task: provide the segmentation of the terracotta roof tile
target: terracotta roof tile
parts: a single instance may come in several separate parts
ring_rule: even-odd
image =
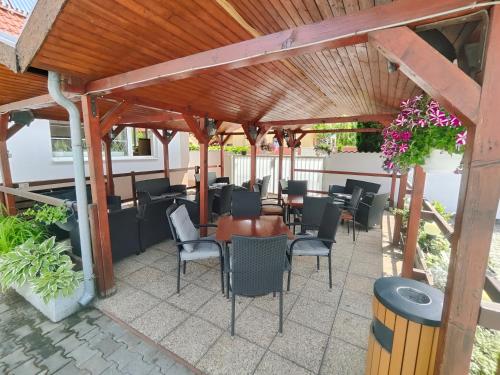
[[[14,36],[18,36],[21,32],[25,22],[26,17],[18,13],[11,10],[6,9],[2,6],[0,6],[0,31]]]

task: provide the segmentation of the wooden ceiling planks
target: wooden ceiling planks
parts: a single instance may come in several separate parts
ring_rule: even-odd
[[[16,74],[9,69],[2,65],[0,65],[0,105],[9,103],[45,94],[47,93],[47,79],[44,77],[30,73],[20,74]]]

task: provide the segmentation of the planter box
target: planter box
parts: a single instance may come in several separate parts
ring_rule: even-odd
[[[30,283],[26,283],[20,287],[13,287],[14,290],[29,302],[44,315],[53,322],[57,322],[71,315],[80,309],[79,301],[83,294],[84,290],[83,281],[72,295],[66,297],[60,296],[58,298],[51,300],[46,304],[41,297],[34,293]]]

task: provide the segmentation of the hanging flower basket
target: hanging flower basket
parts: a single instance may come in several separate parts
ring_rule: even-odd
[[[384,142],[381,149],[384,160],[383,166],[386,171],[406,172],[410,168],[416,165],[421,165],[427,173],[440,172],[453,172],[459,168],[467,137],[467,133],[465,128],[457,117],[449,113],[434,100],[423,94],[401,102],[401,111],[391,125],[383,131]]]

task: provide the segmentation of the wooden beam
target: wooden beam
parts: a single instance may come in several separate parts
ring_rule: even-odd
[[[413,270],[417,244],[419,227],[420,223],[420,218],[422,207],[425,184],[425,179],[426,175],[421,166],[415,166],[414,173],[410,206],[410,211],[407,228],[407,234],[405,243],[403,264],[402,269],[402,277],[411,278],[413,274]]]
[[[9,118],[9,114],[0,114],[0,167],[3,181],[3,185],[7,187],[13,187],[12,178],[9,159],[9,155],[7,147],[8,128]],[[15,196],[9,194],[5,194],[4,200],[6,208],[6,213],[10,215],[16,215]]]
[[[337,133],[373,133],[382,132],[384,128],[357,128],[353,129],[320,129],[300,130],[296,132],[298,133],[311,134],[316,134]]]
[[[170,174],[169,169],[170,171],[169,160],[169,145],[175,136],[177,132],[178,131],[173,131],[169,133],[168,131],[164,130],[163,131],[163,140],[164,138],[163,146],[163,150],[164,172],[164,176],[168,178]]]
[[[164,122],[184,120],[184,118],[182,114],[170,112],[162,112],[160,113],[143,115],[133,114],[127,114],[121,117],[120,124],[144,123],[150,122],[154,123],[159,122]]]
[[[207,224],[209,212],[208,211],[208,149],[209,141],[207,136],[203,135],[199,139],[200,153],[200,179],[199,188],[200,210],[200,224]],[[198,128],[198,126],[205,131],[205,118],[200,118],[201,125],[196,124]],[[200,230],[200,234],[203,236],[207,236],[207,228],[203,226]]]
[[[500,133],[498,129],[498,99],[500,95],[500,24],[500,5],[495,5],[491,10],[482,88],[479,110],[478,122],[475,127],[469,129],[458,203],[456,214],[442,319],[443,323],[440,333],[436,365],[439,375],[454,374],[468,374],[476,327],[478,320],[496,213],[500,196],[500,185],[497,180],[500,173]]]
[[[475,81],[464,73],[459,67],[448,60],[413,31],[406,27],[400,27],[393,29],[376,31],[369,33],[369,42],[376,47],[379,52],[391,61],[399,65],[399,69],[427,93],[437,100],[451,112],[458,116],[468,125],[474,124],[477,120],[481,88]]]
[[[479,7],[474,0],[443,0],[432,2],[425,0],[401,0],[312,24],[305,25],[195,54],[89,82],[86,86],[86,94],[103,94],[128,90],[198,76],[203,73],[224,71],[289,58],[294,56],[366,42],[368,32],[382,28],[388,28],[400,25],[429,22],[435,19],[437,13],[441,13],[440,18],[450,18],[465,10],[456,8],[464,6]]]
[[[279,145],[278,154],[278,202],[281,202],[282,194],[281,186],[280,182],[283,178],[283,159],[284,145],[283,132],[278,130],[275,135]]]
[[[408,174],[404,174],[400,176],[398,195],[397,205],[396,207],[401,210],[404,209],[404,204],[406,195],[407,183]],[[398,214],[395,217],[395,221],[393,237],[393,245],[398,246],[401,238],[402,219],[402,215]]]
[[[262,140],[271,128],[270,126],[260,126],[259,129],[257,136],[255,140],[255,144],[260,144]]]
[[[250,145],[250,162],[251,160],[250,169],[250,191],[254,191],[254,189],[256,181],[256,165],[257,147],[255,143]]]
[[[121,124],[122,115],[132,107],[132,104],[129,102],[123,101],[125,102],[118,103],[114,108],[107,112],[101,121],[100,127],[101,137],[103,137],[109,133],[113,126],[119,123]]]
[[[390,207],[394,207],[395,200],[395,190],[397,178],[397,176],[395,172],[393,172],[391,179],[391,183],[390,196],[389,201]]]
[[[8,128],[7,133],[7,140],[13,137],[18,132],[26,126],[24,124],[16,123],[14,124]]]
[[[369,122],[371,121],[380,123],[389,121],[389,123],[393,121],[396,115],[397,114],[391,114],[387,114],[371,115],[365,115],[342,117],[308,118],[310,119],[285,120],[271,121],[267,121],[259,122],[258,125],[281,126],[299,125],[318,124],[330,124],[352,122]]]
[[[0,106],[0,114],[18,110],[35,109],[45,108],[55,106],[57,105],[53,98],[49,94],[45,94],[39,96],[6,104]],[[79,98],[79,94],[73,93],[65,93],[68,98],[74,101]]]
[[[255,145],[256,139],[256,137],[254,138],[250,131],[250,126],[255,126],[251,124],[242,124],[242,128],[247,139],[250,144],[251,145]]]
[[[186,132],[190,132],[190,130],[188,126],[184,123],[175,122],[173,122],[168,123],[139,123],[122,125],[124,126],[133,128],[150,129],[179,131]]]
[[[106,187],[103,168],[102,151],[101,123],[95,98],[87,95],[82,95],[82,111],[83,115],[85,136],[88,153],[88,162],[92,195],[92,200],[97,206],[97,211],[98,221],[96,227],[98,238],[100,245],[100,252],[94,262],[102,262],[104,280],[98,281],[102,287],[101,293],[104,297],[111,294],[115,291],[112,259],[110,233],[107,208]]]
[[[200,123],[204,123],[204,117],[200,117],[197,121],[193,116],[189,115],[183,115],[185,121],[188,126],[190,131],[197,139],[200,144],[203,143],[207,143],[208,146],[208,139],[206,134],[202,128],[202,124]]]
[[[117,125],[110,133],[110,137],[111,135],[112,140],[116,139],[119,134],[124,130],[125,130],[125,126],[123,125]]]
[[[115,192],[114,186],[112,160],[111,148],[112,140],[108,133],[103,139],[104,145],[105,154],[106,176],[106,192],[108,196],[114,195],[114,190]]]

